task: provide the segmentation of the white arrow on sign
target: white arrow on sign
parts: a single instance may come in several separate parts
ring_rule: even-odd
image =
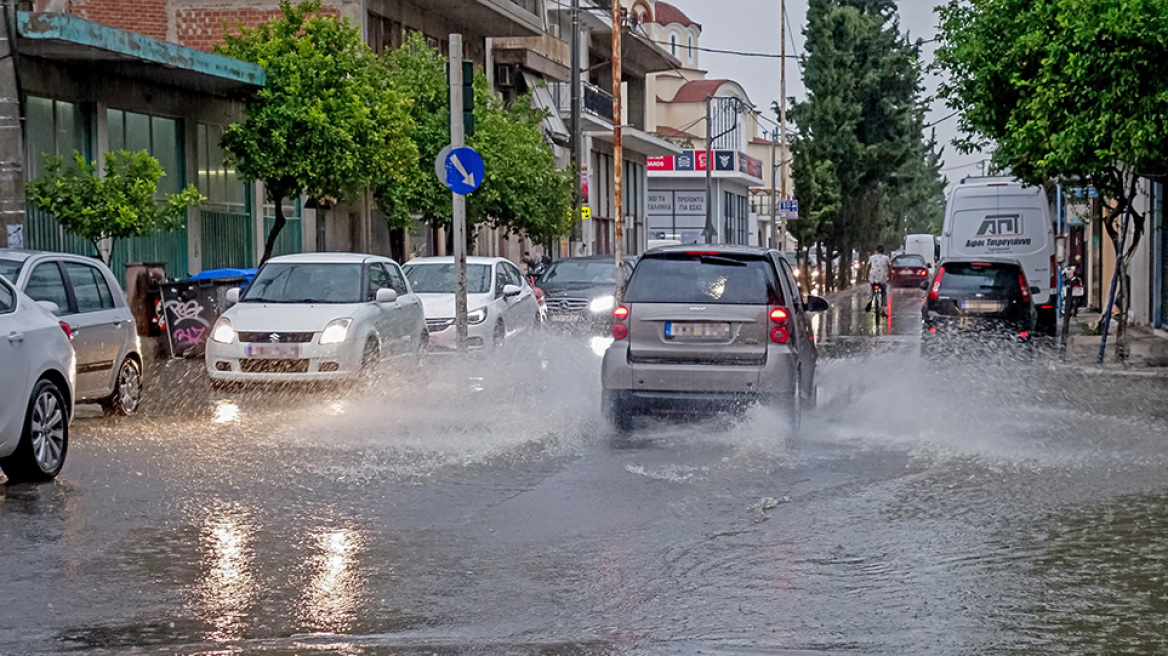
[[[450,160],[457,170],[463,177],[464,184],[473,187],[475,186],[474,176],[468,172],[460,161],[457,155],[452,155]]]

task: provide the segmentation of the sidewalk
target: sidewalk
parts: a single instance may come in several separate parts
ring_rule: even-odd
[[[1146,375],[1168,376],[1168,337],[1147,326],[1128,326],[1125,338],[1125,349],[1122,359],[1118,355],[1118,344],[1114,322],[1110,331],[1103,363],[1097,362],[1101,336],[1095,333],[1101,317],[1099,313],[1081,313],[1076,317],[1071,318],[1066,356],[1064,364],[1103,372],[1128,372]]]

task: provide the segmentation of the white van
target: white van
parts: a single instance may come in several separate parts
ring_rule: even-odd
[[[931,272],[933,270],[937,261],[939,248],[937,236],[930,234],[910,234],[905,237],[904,243],[902,251],[906,254],[913,254],[921,256],[925,261]]]
[[[979,177],[965,179],[952,190],[948,199],[941,239],[941,258],[990,256],[1016,259],[1023,265],[1038,314],[1038,330],[1052,335],[1055,328],[1056,281],[1055,276],[1055,243],[1050,202],[1044,188],[1026,186],[1016,179],[1005,177]]]

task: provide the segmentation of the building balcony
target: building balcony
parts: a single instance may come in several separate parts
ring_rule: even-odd
[[[547,79],[567,82],[570,78],[570,48],[568,44],[548,34],[531,37],[509,37],[493,39],[494,63],[516,65],[526,70],[537,73]]]
[[[595,129],[611,129],[613,125],[614,114],[613,109],[613,96],[599,87],[590,83],[584,82],[583,86],[581,116],[585,119],[599,120],[604,122]],[[568,82],[548,84],[556,103],[556,107],[565,119],[571,117],[571,87]]]

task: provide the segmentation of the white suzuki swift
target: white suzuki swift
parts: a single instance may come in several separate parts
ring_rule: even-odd
[[[412,292],[399,266],[391,259],[370,255],[346,253],[314,253],[274,257],[262,266],[246,290],[228,290],[228,301],[234,303],[216,322],[206,346],[205,363],[212,383],[239,382],[310,382],[350,379],[388,359],[420,358],[427,351],[429,340],[420,300]]]

